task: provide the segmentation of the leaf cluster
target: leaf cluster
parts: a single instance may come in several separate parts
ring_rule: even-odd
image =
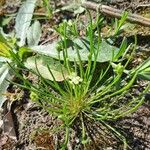
[[[150,88],[150,84],[136,97],[131,94],[129,95],[130,99],[126,99],[126,96],[132,88],[138,76],[148,71],[149,65],[149,59],[137,68],[132,70],[127,70],[128,63],[129,63],[135,50],[136,42],[130,49],[132,48],[132,52],[128,58],[125,57],[129,48],[125,39],[122,42],[121,47],[114,53],[113,49],[109,49],[112,57],[108,57],[105,61],[101,61],[99,55],[105,52],[101,48],[104,43],[99,33],[100,30],[98,25],[96,31],[93,31],[92,19],[86,30],[87,40],[80,44],[74,39],[81,40],[77,38],[79,34],[77,30],[74,30],[72,37],[68,36],[70,28],[72,29],[75,24],[71,25],[65,21],[57,30],[60,35],[60,42],[57,43],[57,56],[55,59],[49,56],[41,56],[39,53],[36,57],[32,58],[32,65],[29,58],[22,69],[25,70],[30,71],[38,77],[38,83],[33,84],[28,79],[23,77],[12,67],[17,77],[18,77],[22,80],[24,84],[20,86],[31,91],[31,99],[36,102],[50,113],[58,117],[63,122],[62,127],[66,129],[66,138],[63,147],[66,147],[69,139],[69,133],[76,120],[81,123],[82,133],[82,143],[86,144],[88,137],[85,126],[86,118],[92,120],[94,122],[98,121],[114,133],[124,144],[125,149],[127,145],[125,138],[116,130],[108,124],[108,122],[125,116],[135,111],[144,101],[144,96]],[[54,71],[53,68],[55,61],[61,73],[61,80],[59,80]],[[110,46],[106,44],[104,47],[108,50]],[[71,46],[73,55],[72,56],[69,50]],[[22,62],[20,62],[20,66],[22,66]]]

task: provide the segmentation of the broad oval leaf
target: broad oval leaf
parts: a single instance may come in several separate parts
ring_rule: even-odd
[[[37,0],[26,0],[23,4],[19,10],[18,14],[17,14],[15,27],[16,33],[16,37],[20,39],[20,42],[18,44],[19,46],[23,46],[25,43],[26,38],[27,36],[27,32],[31,22],[35,6],[35,4]]]
[[[50,80],[62,81],[68,77],[68,73],[65,67],[61,64],[60,63],[59,61],[55,61],[55,60],[49,57],[40,55],[41,56],[33,56],[28,58],[24,64],[25,64],[25,68],[26,67],[31,70],[32,70],[44,78]]]
[[[71,61],[77,60],[78,62],[78,56],[76,48],[77,45],[79,52],[82,61],[88,61],[88,57],[90,53],[90,43],[87,39],[83,38],[81,39],[76,39],[73,41],[67,41],[71,43],[67,43],[68,47],[67,49],[68,55],[68,59]],[[98,62],[102,62],[111,61],[116,54],[118,53],[119,49],[116,47],[112,46],[106,42],[107,41],[102,40],[99,50],[97,59],[95,60]],[[58,43],[56,42],[51,43],[53,44],[43,45],[29,47],[35,52],[41,54],[47,55],[56,59],[59,59],[58,55],[58,51],[56,47],[59,45],[57,45]],[[61,61],[62,60],[64,60],[63,53],[63,51],[60,51],[59,53]],[[95,46],[94,50],[97,50],[97,46],[95,43],[94,47]],[[94,62],[94,55],[92,59]]]

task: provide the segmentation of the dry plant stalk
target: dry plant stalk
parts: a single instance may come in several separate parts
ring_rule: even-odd
[[[82,5],[83,7],[94,10],[97,10],[103,14],[106,15],[118,18],[122,18],[121,17],[124,11],[123,10],[119,10],[106,5],[99,4],[92,2],[84,2]],[[144,17],[140,15],[134,14],[129,13],[127,19],[127,21],[139,24],[145,26],[150,27],[150,19]]]

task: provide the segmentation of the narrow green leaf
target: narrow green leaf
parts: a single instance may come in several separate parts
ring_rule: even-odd
[[[150,58],[149,58],[141,64],[136,70],[139,72],[144,71],[142,70],[146,70],[145,69],[150,67]]]
[[[145,80],[149,80],[150,82],[150,66],[149,68],[145,68],[147,69],[141,71],[138,75],[139,77]]]
[[[125,52],[127,48],[127,39],[125,37],[122,42],[118,52],[114,58],[114,61],[117,61],[122,55],[123,57],[123,55]]]
[[[130,73],[132,74],[134,73],[137,72],[138,77],[144,79],[145,80],[149,80],[150,82],[150,58],[149,58],[146,60],[139,66]]]

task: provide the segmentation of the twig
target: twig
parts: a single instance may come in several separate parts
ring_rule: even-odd
[[[142,7],[150,7],[150,4],[139,4],[137,7],[137,8]]]
[[[97,10],[105,15],[112,16],[112,17],[121,18],[122,15],[124,11],[113,8],[109,6],[104,5],[91,2],[84,2],[82,5],[83,7],[94,10]],[[140,15],[134,14],[129,13],[127,19],[127,21],[139,24],[145,26],[150,27],[150,19],[144,17]]]
[[[51,35],[53,36],[49,38],[41,43],[41,45],[43,45],[53,40],[58,37],[58,34],[54,35]]]

